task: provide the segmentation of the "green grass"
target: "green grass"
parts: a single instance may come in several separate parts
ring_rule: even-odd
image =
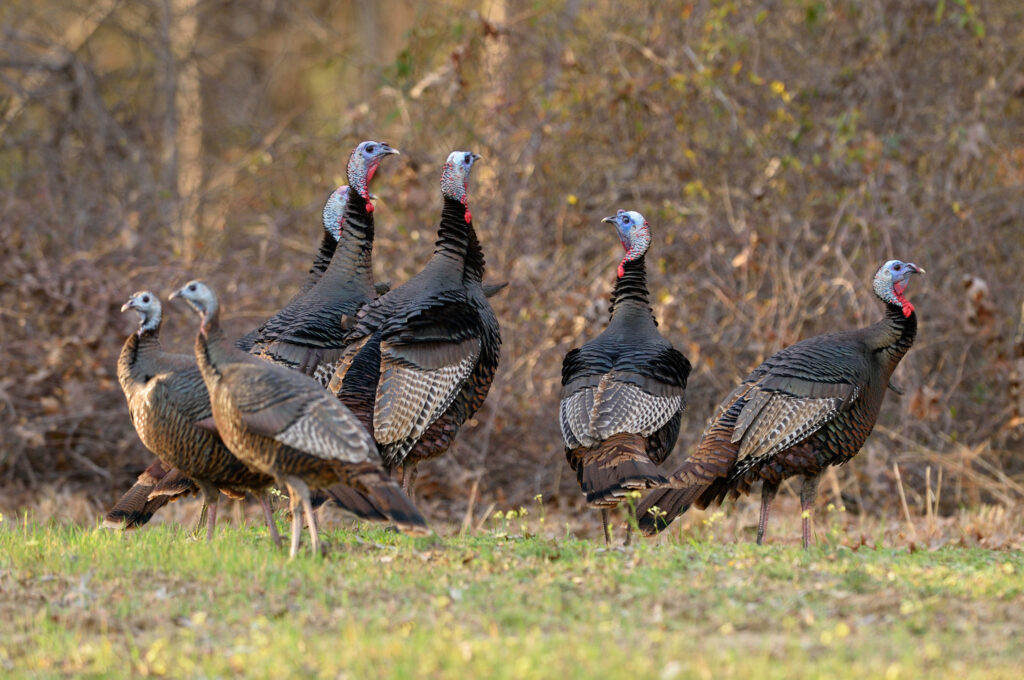
[[[284,551],[272,550],[263,529],[222,526],[213,544],[188,539],[183,527],[153,526],[129,535],[77,526],[42,525],[7,517],[0,524],[0,675],[43,677],[88,674],[99,676],[411,677],[566,678],[621,677],[934,678],[1019,677],[1024,629],[1024,558],[1021,553],[950,547],[932,552],[823,546],[806,552],[791,546],[714,543],[703,539],[679,543],[643,543],[624,550],[574,538],[507,537],[490,532],[468,537],[412,539],[379,529],[328,531],[330,556],[318,560],[305,553],[290,563]]]

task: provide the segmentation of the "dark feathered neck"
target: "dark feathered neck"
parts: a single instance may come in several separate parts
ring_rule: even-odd
[[[369,298],[373,298],[372,251],[374,236],[374,221],[372,215],[366,208],[366,202],[357,196],[346,205],[341,233],[332,257],[323,278],[334,284],[340,285],[352,281],[361,285],[368,293]]]
[[[466,227],[469,238],[467,248],[465,260],[464,281],[468,283],[481,283],[484,275],[485,267],[485,261],[482,248],[471,221]]]
[[[445,196],[433,258],[434,262],[450,266],[457,270],[459,276],[468,275],[469,257],[472,253],[474,276],[478,273],[482,280],[483,270],[483,256],[473,227],[466,219],[467,207],[457,199]]]
[[[306,288],[311,287],[328,268],[338,245],[338,241],[328,232],[324,231],[323,237],[311,268],[309,271]]]
[[[645,257],[642,256],[634,260],[623,262],[623,275],[617,278],[611,296],[610,318],[614,318],[617,312],[624,309],[633,309],[645,311],[653,317],[649,302],[649,294],[646,282],[646,274]]]
[[[885,351],[891,359],[893,368],[907,352],[911,346],[915,338],[917,330],[917,319],[915,311],[911,311],[909,315],[905,315],[901,305],[887,302],[884,319],[872,327],[872,345],[878,351]]]

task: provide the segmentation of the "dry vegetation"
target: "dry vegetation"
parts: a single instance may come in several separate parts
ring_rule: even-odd
[[[504,337],[502,365],[487,404],[450,453],[421,474],[421,493],[442,516],[461,517],[471,487],[478,508],[522,503],[540,492],[555,505],[579,503],[554,420],[562,356],[603,324],[618,245],[601,218],[622,206],[641,210],[653,226],[651,283],[662,328],[695,364],[677,457],[693,445],[719,397],[764,356],[807,335],[871,322],[880,311],[865,281],[882,260],[898,256],[928,268],[909,293],[922,319],[918,342],[896,375],[907,396],[891,395],[866,450],[826,486],[853,513],[902,514],[893,465],[898,463],[908,505],[946,515],[985,503],[1009,509],[1024,501],[1024,332],[1021,264],[1024,259],[1024,6],[1015,0],[599,3],[500,1],[227,3],[219,0],[13,1],[0,7],[0,477],[7,511],[52,488],[51,498],[83,497],[91,509],[109,503],[148,459],[131,428],[115,376],[115,357],[133,321],[116,310],[140,286],[166,292],[189,276],[206,277],[223,293],[232,329],[242,332],[275,310],[298,286],[318,241],[320,203],[342,177],[347,150],[364,138],[384,139],[404,152],[379,173],[375,265],[379,278],[402,283],[427,260],[439,210],[436,183],[442,158],[455,147],[484,154],[472,204],[493,279],[512,283],[495,302]],[[193,320],[173,307],[164,324],[170,344],[186,352]]]

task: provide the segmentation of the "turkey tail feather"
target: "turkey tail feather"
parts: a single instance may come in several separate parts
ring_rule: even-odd
[[[136,482],[118,501],[104,517],[103,526],[107,528],[118,529],[134,529],[146,524],[157,510],[171,500],[171,496],[160,496],[151,501],[149,495],[154,485]]]
[[[103,527],[117,529],[135,529],[147,523],[156,511],[180,495],[194,493],[196,489],[191,481],[183,476],[176,468],[167,466],[157,459],[137,479],[135,483],[104,516]],[[180,479],[187,483],[178,487],[173,493],[155,493],[171,479]]]
[[[665,529],[680,515],[686,512],[703,491],[705,487],[693,487],[686,489],[664,488],[655,490],[643,499],[637,508],[636,513],[639,530],[646,536],[653,536]]]
[[[593,507],[602,508],[616,507],[629,491],[653,488],[669,483],[646,454],[646,441],[641,435],[624,433],[613,435],[595,447],[574,449],[567,452],[570,464],[576,471],[581,488],[585,494],[587,503]]]
[[[385,509],[372,498],[344,484],[337,484],[330,487],[314,491],[311,500],[314,508],[327,502],[332,502],[341,509],[350,513],[360,519],[381,522],[389,521],[389,517]]]
[[[402,488],[380,469],[373,469],[353,476],[351,482],[356,491],[366,497],[367,503],[396,524],[402,532],[413,535],[425,535],[430,532],[425,519]]]

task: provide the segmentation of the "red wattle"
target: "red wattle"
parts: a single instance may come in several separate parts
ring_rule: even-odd
[[[374,211],[374,206],[372,202],[368,200],[367,199],[365,208],[367,213],[373,213]]]
[[[903,315],[908,318],[914,311],[914,306],[909,302],[905,301],[901,303]]]
[[[467,223],[470,223],[472,220],[472,216],[470,210],[467,209],[465,212],[464,218]]]
[[[624,263],[625,259],[623,261],[619,263],[617,273],[619,278],[623,277],[624,275]]]

